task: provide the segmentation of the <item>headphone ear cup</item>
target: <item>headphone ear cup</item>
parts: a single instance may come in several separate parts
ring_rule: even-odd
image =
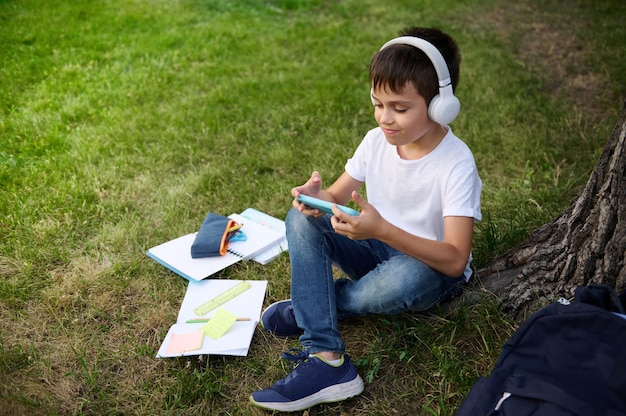
[[[457,97],[453,93],[450,85],[440,89],[440,94],[437,95],[432,99],[428,109],[429,118],[438,123],[444,125],[451,123],[458,116],[460,109],[460,102]]]

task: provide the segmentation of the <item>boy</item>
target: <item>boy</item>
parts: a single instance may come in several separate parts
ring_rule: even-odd
[[[291,411],[301,410],[320,403],[343,400],[362,393],[364,386],[348,356],[338,330],[338,319],[375,314],[397,314],[409,311],[424,311],[455,296],[470,277],[471,246],[474,221],[480,221],[480,194],[482,186],[472,153],[447,125],[458,114],[459,104],[452,92],[458,82],[460,54],[454,40],[438,29],[410,28],[401,32],[401,37],[387,43],[373,56],[370,67],[371,97],[375,107],[374,115],[379,127],[369,131],[345,167],[345,171],[328,189],[322,189],[322,177],[315,171],[305,184],[291,189],[295,199],[301,194],[344,205],[350,198],[360,207],[360,215],[352,216],[341,211],[333,204],[332,216],[306,206],[295,200],[286,220],[291,268],[291,299],[270,305],[262,314],[262,327],[279,336],[299,335],[303,350],[290,351],[282,355],[297,364],[290,374],[267,389],[254,392],[250,398],[252,404],[272,410]],[[334,281],[332,269],[334,263],[347,276]],[[356,192],[365,184],[368,202]]]

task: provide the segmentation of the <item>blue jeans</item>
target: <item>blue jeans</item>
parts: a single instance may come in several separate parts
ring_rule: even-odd
[[[319,218],[304,215],[293,208],[287,214],[286,223],[291,269],[291,294],[296,321],[304,332],[300,339],[303,347],[311,353],[326,351],[345,352],[345,346],[338,331],[338,319],[375,314],[391,315],[411,311],[421,311],[429,309],[438,303],[449,300],[460,292],[465,282],[464,276],[451,278],[431,268],[422,262],[374,239],[354,241],[338,234],[332,228],[329,214]],[[347,276],[335,280],[333,274],[333,264]]]

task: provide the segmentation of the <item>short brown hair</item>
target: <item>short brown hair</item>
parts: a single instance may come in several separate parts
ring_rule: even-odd
[[[437,74],[431,61],[424,52],[412,45],[400,44],[393,44],[379,51],[372,57],[369,75],[372,88],[376,89],[381,87],[388,88],[395,93],[400,93],[407,82],[411,82],[419,93],[429,105],[433,97],[439,93],[439,86]],[[458,86],[461,57],[456,41],[439,29],[430,28],[410,27],[401,31],[399,36],[413,36],[426,40],[438,49],[446,62],[450,74],[453,90]]]

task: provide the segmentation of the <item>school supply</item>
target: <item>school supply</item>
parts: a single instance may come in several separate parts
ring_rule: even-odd
[[[229,243],[232,237],[241,229],[242,225],[227,217],[209,212],[196,235],[191,247],[191,257],[195,258],[223,256],[227,253]]]
[[[213,318],[199,318],[197,319],[189,319],[184,322],[186,323],[205,323],[212,319]],[[235,321],[250,321],[251,319],[247,317],[236,317]]]
[[[242,260],[248,260],[264,252],[272,247],[279,246],[284,238],[280,233],[238,214],[232,214],[227,218],[242,226],[237,231],[242,237],[233,236],[228,243],[226,254],[220,256],[192,258],[191,248],[196,238],[197,233],[188,234],[149,249],[146,254],[151,258],[186,279],[192,281],[199,281],[217,273],[226,268]]]
[[[626,415],[626,317],[624,310],[624,295],[621,300],[612,289],[601,285],[577,286],[573,302],[562,299],[543,308],[528,318],[505,344],[491,374],[476,381],[455,415],[460,416],[510,415],[514,416],[605,415],[609,416]]]
[[[259,321],[268,281],[254,281],[207,279],[198,282],[190,281],[181,305],[176,323],[170,327],[156,356],[158,358],[188,356],[204,354],[246,356],[256,327]]]
[[[281,255],[281,253],[288,251],[288,244],[286,238],[286,227],[284,221],[252,208],[248,208],[239,215],[245,218],[267,227],[276,232],[280,235],[279,243],[269,247],[269,248],[253,258],[254,261],[264,265]]]
[[[251,288],[251,283],[248,281],[244,281],[239,283],[231,288],[205,303],[204,303],[193,310],[199,316],[203,316],[220,306],[238,296],[238,295]]]

